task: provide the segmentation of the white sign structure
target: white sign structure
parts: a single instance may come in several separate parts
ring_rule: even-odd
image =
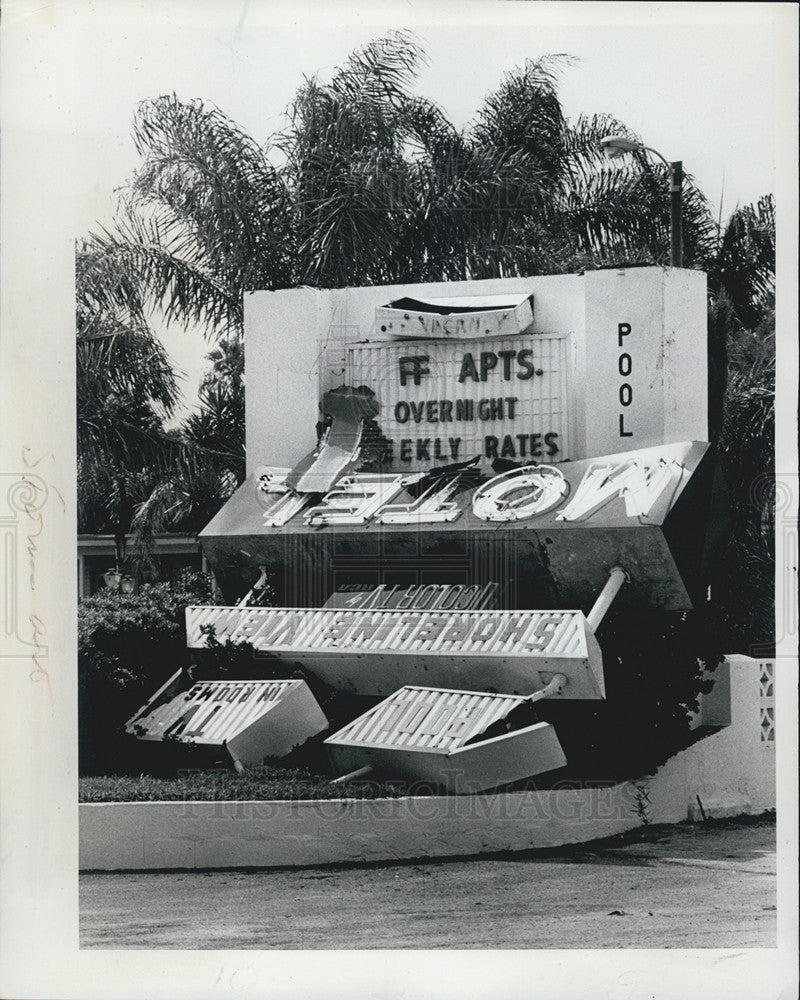
[[[184,672],[178,671],[136,714],[126,725],[127,732],[145,741],[174,740],[215,749],[231,757],[237,765],[258,764],[268,757],[284,757],[304,741],[327,728],[327,720],[306,683],[301,680],[209,680],[186,684]]]
[[[488,465],[494,458],[554,464],[685,440],[707,441],[706,278],[700,271],[654,267],[590,271],[580,274],[324,290],[292,289],[244,295],[248,472],[261,464],[293,467],[314,448],[323,394],[337,387],[365,385],[374,392],[381,407],[375,421],[394,447],[392,471],[405,472],[481,456]],[[499,324],[461,329],[453,317],[408,308],[392,319],[393,329],[379,319],[388,304],[406,299],[435,307],[460,302],[468,313],[474,303],[501,299],[510,306],[532,297],[536,304],[532,323],[522,330],[518,316],[513,332]]]
[[[194,606],[186,609],[187,641],[191,648],[205,647],[207,626],[213,626],[216,639],[250,643],[255,649],[289,662],[301,662],[332,686],[365,694],[386,694],[421,677],[440,685],[528,694],[547,684],[555,673],[564,673],[569,679],[563,698],[597,698],[603,696],[602,657],[594,635],[581,611],[434,611],[396,610]]]
[[[429,297],[424,300],[402,299],[375,310],[375,323],[380,332],[398,338],[418,339],[424,337],[447,339],[467,339],[516,334],[525,331],[533,322],[533,296],[525,294],[471,297]]]
[[[563,767],[566,759],[553,727],[547,723],[538,721],[516,726],[508,719],[516,711],[525,710],[527,699],[513,696],[412,686],[407,685],[324,741],[336,771],[345,772],[367,767],[379,773],[386,772],[413,780],[431,781],[453,793],[474,793],[522,778]],[[510,730],[498,733],[491,730],[504,721]]]

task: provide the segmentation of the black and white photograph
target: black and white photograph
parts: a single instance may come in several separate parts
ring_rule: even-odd
[[[797,994],[797,7],[782,3],[325,3],[3,2],[0,44],[3,636],[0,995],[12,997],[643,997],[791,998]]]

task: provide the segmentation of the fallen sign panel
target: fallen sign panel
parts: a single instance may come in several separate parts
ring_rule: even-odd
[[[186,608],[187,645],[202,649],[210,625],[218,641],[249,642],[255,649],[288,664],[299,663],[334,688],[366,695],[386,695],[403,686],[423,679],[438,686],[525,695],[541,690],[558,673],[564,674],[568,682],[559,697],[570,699],[597,699],[605,697],[601,650],[583,612],[575,610],[431,611],[424,610],[285,608],[197,606]]]
[[[565,766],[566,760],[553,726],[536,720],[531,703],[524,697],[407,685],[324,741],[334,770],[343,774],[366,768],[378,775],[432,782],[456,793],[474,793]]]
[[[257,764],[268,758],[282,758],[310,738],[327,728],[328,722],[306,683],[301,680],[256,681],[226,680],[192,682],[183,671],[179,671],[126,723],[126,731],[142,740],[157,741],[174,740],[219,749],[229,754],[235,764]]]

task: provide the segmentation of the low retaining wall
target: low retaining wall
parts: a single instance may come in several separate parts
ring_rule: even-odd
[[[588,791],[568,789],[547,792],[455,797],[413,797],[396,799],[253,802],[182,802],[85,804],[80,807],[81,867],[91,869],[211,868],[298,865],[453,856],[561,845],[607,836],[633,828],[641,822],[636,811],[636,788],[626,784]]]
[[[772,663],[765,675],[765,663],[745,657],[731,657],[719,670],[714,696],[702,704],[698,724],[717,724],[730,717],[730,725],[676,755],[652,777],[598,789],[569,789],[473,796],[410,797],[397,799],[246,802],[142,802],[80,805],[80,868],[90,870],[295,866],[456,856],[553,847],[589,841],[625,832],[647,823],[670,823],[690,819],[762,812],[775,806],[774,722],[765,708],[774,707]]]

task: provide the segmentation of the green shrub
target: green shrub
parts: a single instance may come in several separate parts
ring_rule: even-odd
[[[113,770],[126,767],[136,747],[124,735],[124,723],[174,672],[190,663],[185,636],[185,609],[187,605],[210,602],[211,598],[210,580],[200,574],[186,573],[176,585],[165,583],[142,585],[136,593],[126,594],[106,589],[80,601],[78,611],[78,680],[80,752],[79,765],[82,773]]]

